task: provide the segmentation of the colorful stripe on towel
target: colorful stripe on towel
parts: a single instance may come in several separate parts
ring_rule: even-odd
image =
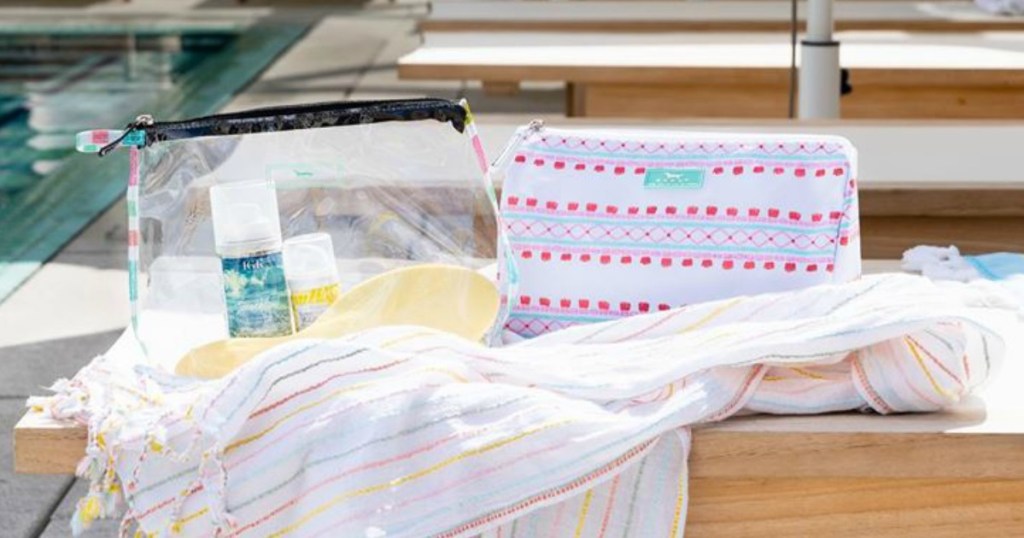
[[[934,411],[953,404],[986,379],[1001,356],[1001,339],[979,322],[980,291],[943,289],[921,277],[884,275],[840,285],[705,303],[563,330],[503,348],[491,348],[416,327],[389,327],[331,340],[299,340],[270,350],[222,380],[202,382],[146,373],[129,351],[112,352],[87,366],[46,405],[52,415],[89,424],[91,444],[79,473],[93,481],[89,496],[80,504],[79,517],[96,516],[121,494],[128,502],[126,525],[163,536],[483,536],[490,538],[549,536],[682,536],[685,530],[690,424],[726,419],[740,410],[800,414],[862,409],[881,413]]]

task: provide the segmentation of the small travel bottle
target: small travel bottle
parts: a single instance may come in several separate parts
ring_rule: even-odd
[[[228,330],[230,337],[262,337],[288,335],[293,332],[292,317],[282,255],[282,237],[274,182],[259,180],[219,184],[210,188],[211,208],[216,250],[221,259]]]
[[[322,315],[338,297],[340,292],[339,277],[330,235],[323,233],[312,233],[291,238],[284,242],[284,254],[285,268],[295,323],[297,331],[306,328]]]

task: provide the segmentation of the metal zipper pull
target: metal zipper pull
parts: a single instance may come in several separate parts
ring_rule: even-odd
[[[506,146],[498,157],[491,163],[491,170],[502,170],[507,161],[519,146],[529,135],[540,131],[544,126],[544,121],[539,119],[534,119],[525,127],[518,129],[514,137]]]
[[[144,114],[139,116],[134,120],[126,125],[121,135],[110,143],[101,148],[98,152],[100,158],[117,148],[124,139],[141,128],[153,125],[155,122],[153,116]]]

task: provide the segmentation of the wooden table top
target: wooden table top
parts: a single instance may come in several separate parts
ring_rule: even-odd
[[[756,416],[735,418],[696,428],[691,468],[694,477],[798,476],[895,477],[941,478],[945,477],[1024,478],[1024,392],[1018,389],[1024,377],[1024,364],[1019,353],[1012,353],[1005,368],[985,392],[941,413],[888,416],[878,416],[853,413],[811,416]],[[30,411],[14,428],[14,463],[17,473],[62,474],[72,473],[84,452],[88,432],[83,426],[51,420]],[[866,260],[865,272],[881,272],[899,269],[894,260]],[[828,458],[816,457],[827,452]]]
[[[790,3],[782,0],[737,0],[706,2],[683,2],[616,0],[596,1],[510,2],[506,0],[471,0],[451,2],[432,1],[430,16],[419,25],[422,31],[431,32],[530,31],[561,32],[738,32],[787,31],[790,24]],[[833,8],[836,30],[899,30],[923,32],[968,32],[1024,29],[1024,18],[988,14],[969,1],[914,2],[902,0],[836,1]],[[807,6],[801,2],[798,6],[798,20],[804,21]]]
[[[732,76],[738,81],[756,82],[759,77],[776,76],[790,67],[790,46],[785,33],[651,34],[509,32],[467,33],[428,33],[423,46],[399,59],[399,77],[409,79],[454,79],[496,81],[550,80],[580,83],[612,83],[619,82],[661,84],[692,82],[698,76]],[[909,34],[898,32],[841,32],[836,34],[840,43],[841,66],[858,71],[858,81],[867,82],[872,73],[912,76],[921,84],[927,83],[921,76],[934,75],[938,83],[950,83],[944,78],[955,72],[959,83],[991,83],[991,72],[999,72],[1007,85],[1024,79],[1024,32],[994,32],[976,35],[948,34]]]

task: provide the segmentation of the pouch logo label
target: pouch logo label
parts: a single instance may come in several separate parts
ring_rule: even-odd
[[[336,185],[340,182],[342,174],[342,167],[336,164],[323,162],[307,162],[303,163],[274,163],[267,166],[267,176],[274,181],[279,189],[286,190],[290,188],[304,188],[327,187]]]
[[[652,169],[647,169],[644,179],[644,187],[655,189],[686,189],[693,190],[702,189],[704,182],[704,170],[701,168],[675,168],[671,169],[663,168],[656,168]]]
[[[146,132],[142,130],[136,130],[125,135],[120,144],[124,146],[144,146],[146,141]]]

